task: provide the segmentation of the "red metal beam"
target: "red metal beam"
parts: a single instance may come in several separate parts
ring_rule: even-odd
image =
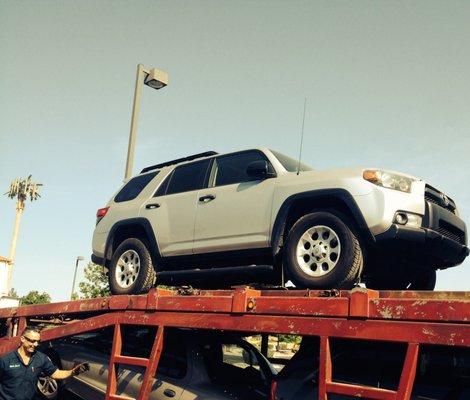
[[[327,400],[328,396],[327,395],[328,392],[327,387],[332,381],[332,371],[331,354],[329,341],[329,337],[322,336],[320,339],[320,354],[319,365],[318,400]],[[311,367],[314,368],[314,366]]]
[[[400,380],[398,391],[397,399],[402,400],[409,400],[411,397],[416,371],[418,359],[419,348],[419,344],[415,343],[409,343]]]
[[[276,333],[323,336],[370,340],[378,340],[409,343],[414,343],[459,346],[470,346],[470,326],[461,324],[438,323],[362,320],[355,320],[343,318],[322,318],[283,316],[217,314],[210,315],[197,313],[165,312],[147,313],[139,311],[127,311],[120,314],[119,319],[120,323],[125,324],[160,325],[175,327],[239,331],[243,332]]]
[[[92,331],[109,326],[114,325],[119,317],[119,313],[107,313],[109,314],[98,315],[91,318],[80,321],[76,321],[68,324],[67,325],[57,326],[53,328],[45,329],[41,332],[41,341],[47,341],[67,336],[78,334],[85,332]],[[4,338],[0,339],[0,354],[3,354],[16,348],[19,344],[19,336],[8,338]],[[19,331],[18,335],[22,333]]]
[[[54,316],[88,316],[94,313],[129,310],[216,313],[241,313],[271,315],[308,315],[315,316],[365,318],[383,320],[436,321],[470,323],[470,293],[431,292],[432,296],[427,292],[378,292],[362,289],[350,291],[257,291],[246,287],[231,291],[197,291],[195,295],[183,296],[173,291],[163,290],[151,291],[148,295],[116,296],[105,298],[83,300],[50,304],[26,306],[18,308],[0,309],[0,319],[25,317],[32,318],[46,318]]]
[[[158,365],[163,347],[163,338],[164,330],[163,326],[159,326],[152,349],[149,360],[149,363],[144,376],[141,388],[139,393],[138,400],[146,400],[149,398],[152,384],[152,378],[155,376]]]
[[[124,396],[116,395],[108,395],[110,396],[106,396],[105,400],[135,400],[135,399]]]
[[[337,383],[327,383],[327,393],[334,394],[338,394],[347,395],[352,397],[363,398],[371,400],[406,400],[396,396],[397,392],[384,389],[349,384]]]
[[[118,364],[132,365],[136,366],[147,367],[148,365],[148,359],[144,358],[127,356],[117,355],[116,354],[114,361]]]
[[[113,343],[111,353],[108,370],[108,378],[106,394],[105,398],[111,400],[111,396],[115,396],[117,388],[117,370],[116,357],[121,356],[122,344],[122,340],[121,327],[119,323],[115,325],[114,332]]]
[[[370,299],[369,310],[369,318],[387,320],[402,320],[425,321],[460,322],[468,323],[470,320],[470,302],[467,300],[422,299],[384,298]]]

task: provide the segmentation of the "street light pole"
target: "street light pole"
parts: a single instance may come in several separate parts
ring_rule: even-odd
[[[140,112],[141,94],[144,78],[144,67],[142,64],[138,64],[137,71],[135,87],[130,131],[128,147],[126,166],[125,175],[125,179],[129,179],[132,174],[134,156],[135,148],[135,141],[137,128],[138,116],[139,112]]]
[[[75,286],[76,278],[78,266],[80,261],[84,260],[84,257],[82,256],[77,256],[76,261],[74,274],[72,288],[70,299],[71,299],[72,301],[74,292]]]
[[[165,87],[168,83],[168,76],[166,72],[154,68],[149,70],[144,67],[143,64],[138,64],[137,70],[133,105],[129,138],[125,173],[124,179],[126,180],[132,176],[133,162],[134,161],[135,145],[137,129],[138,116],[140,111],[141,95],[143,83],[157,90]]]

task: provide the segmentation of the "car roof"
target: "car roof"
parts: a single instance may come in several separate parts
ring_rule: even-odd
[[[231,152],[221,154],[217,152],[213,151],[209,151],[200,153],[168,161],[150,166],[144,168],[139,172],[142,174],[155,170],[161,169],[165,167],[171,166],[195,160],[206,158],[210,158],[216,156],[232,154],[240,153],[240,152],[256,150],[264,152],[269,149],[259,147],[261,148],[255,148],[239,150]]]

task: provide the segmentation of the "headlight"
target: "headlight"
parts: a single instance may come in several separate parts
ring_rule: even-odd
[[[388,172],[380,170],[365,170],[363,174],[363,178],[368,181],[377,185],[387,188],[409,193],[411,192],[411,186],[414,180],[403,175]]]

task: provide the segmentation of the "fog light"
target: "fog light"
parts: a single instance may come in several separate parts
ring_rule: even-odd
[[[397,213],[395,217],[395,220],[398,224],[402,225],[406,225],[406,224],[408,221],[408,217],[406,213]]]
[[[405,225],[415,227],[421,227],[422,221],[422,216],[416,214],[404,212],[397,212],[395,215],[394,222],[401,225]]]

